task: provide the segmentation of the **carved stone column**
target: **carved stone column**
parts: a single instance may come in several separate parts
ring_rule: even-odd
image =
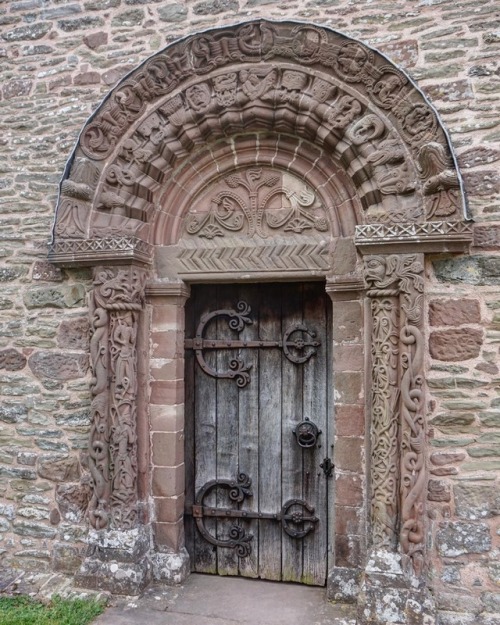
[[[400,615],[394,622],[433,623],[433,605],[426,593],[423,574],[424,556],[424,508],[426,484],[423,367],[423,254],[365,256],[365,278],[371,313],[371,395],[370,399],[371,477],[370,551],[358,607],[359,623],[386,624],[388,610]]]
[[[148,556],[150,542],[149,531],[139,505],[137,481],[138,474],[137,439],[137,342],[139,317],[144,306],[144,294],[147,271],[141,267],[128,266],[124,267],[95,267],[90,305],[91,325],[91,366],[92,424],[89,439],[89,467],[93,481],[93,492],[88,511],[90,523],[94,529],[90,531],[88,554],[77,577],[81,585],[130,594],[137,592],[150,580],[150,567]]]

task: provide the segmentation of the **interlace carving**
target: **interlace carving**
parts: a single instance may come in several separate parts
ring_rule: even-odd
[[[91,385],[92,401],[92,424],[89,441],[89,466],[93,481],[93,494],[88,508],[90,522],[97,530],[110,526],[128,530],[137,524],[137,438],[136,431],[137,363],[136,345],[138,316],[143,306],[146,272],[137,268],[122,268],[114,269],[99,267],[95,269],[94,286],[91,303],[91,355],[92,377]]]
[[[418,255],[391,255],[387,256],[369,256],[365,258],[365,278],[369,288],[368,295],[372,298],[372,353],[374,361],[372,387],[373,420],[372,425],[372,517],[374,546],[395,548],[397,532],[405,566],[417,575],[422,574],[424,559],[424,497],[427,479],[424,452],[425,438],[423,376],[423,337],[421,328],[423,313],[423,262]],[[399,489],[399,506],[397,494]]]
[[[192,214],[187,218],[186,229],[188,234],[207,238],[224,237],[227,232],[241,232],[246,225],[246,234],[250,237],[257,235],[265,239],[269,232],[280,230],[299,234],[306,230],[315,230],[321,232],[328,230],[328,224],[323,207],[313,192],[305,186],[299,191],[281,186],[281,175],[277,172],[264,171],[261,167],[226,176],[225,182],[229,189],[221,191],[212,198],[210,211]]]

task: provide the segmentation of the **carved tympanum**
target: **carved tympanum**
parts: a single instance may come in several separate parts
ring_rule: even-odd
[[[137,444],[136,427],[137,365],[136,344],[138,316],[143,306],[146,272],[138,268],[113,268],[97,267],[95,271],[90,311],[92,332],[90,346],[92,373],[91,389],[92,397],[92,423],[89,441],[89,467],[93,481],[93,492],[88,511],[91,523],[97,530],[112,526],[127,530],[137,524]]]
[[[234,173],[224,178],[223,183],[215,185],[218,191],[211,189],[194,203],[194,207],[186,221],[186,230],[188,234],[211,239],[233,233],[243,233],[250,237],[257,235],[264,238],[275,232],[288,232],[300,234],[305,231],[314,230],[320,232],[328,231],[328,223],[324,208],[314,192],[297,179],[278,170],[252,168]]]
[[[405,562],[418,576],[422,572],[424,557],[424,500],[427,478],[425,467],[424,444],[425,437],[423,380],[423,258],[418,255],[365,256],[365,278],[369,287],[368,295],[371,299],[372,323],[372,422],[371,426],[372,448],[372,518],[374,546],[394,549],[399,544]]]

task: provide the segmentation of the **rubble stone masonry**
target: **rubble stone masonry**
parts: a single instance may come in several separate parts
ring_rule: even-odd
[[[60,270],[46,261],[60,178],[83,125],[115,83],[154,53],[181,36],[209,28],[260,17],[309,21],[328,26],[380,50],[412,78],[438,111],[450,135],[464,180],[474,231],[474,244],[469,255],[430,256],[426,268],[428,350],[425,364],[428,389],[429,484],[428,491],[430,582],[444,624],[495,624],[500,613],[500,200],[500,7],[497,0],[293,0],[284,3],[270,0],[9,0],[0,5],[0,551],[3,563],[22,570],[76,572],[85,553],[87,528],[85,513],[91,493],[86,449],[90,422],[89,326],[86,295],[92,285],[89,269]]]

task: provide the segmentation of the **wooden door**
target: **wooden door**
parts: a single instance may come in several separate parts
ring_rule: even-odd
[[[330,410],[330,306],[321,283],[283,283],[258,285],[212,285],[194,286],[186,311],[186,540],[194,571],[325,585],[327,572],[328,498],[331,481],[320,466],[330,454],[328,425]]]

